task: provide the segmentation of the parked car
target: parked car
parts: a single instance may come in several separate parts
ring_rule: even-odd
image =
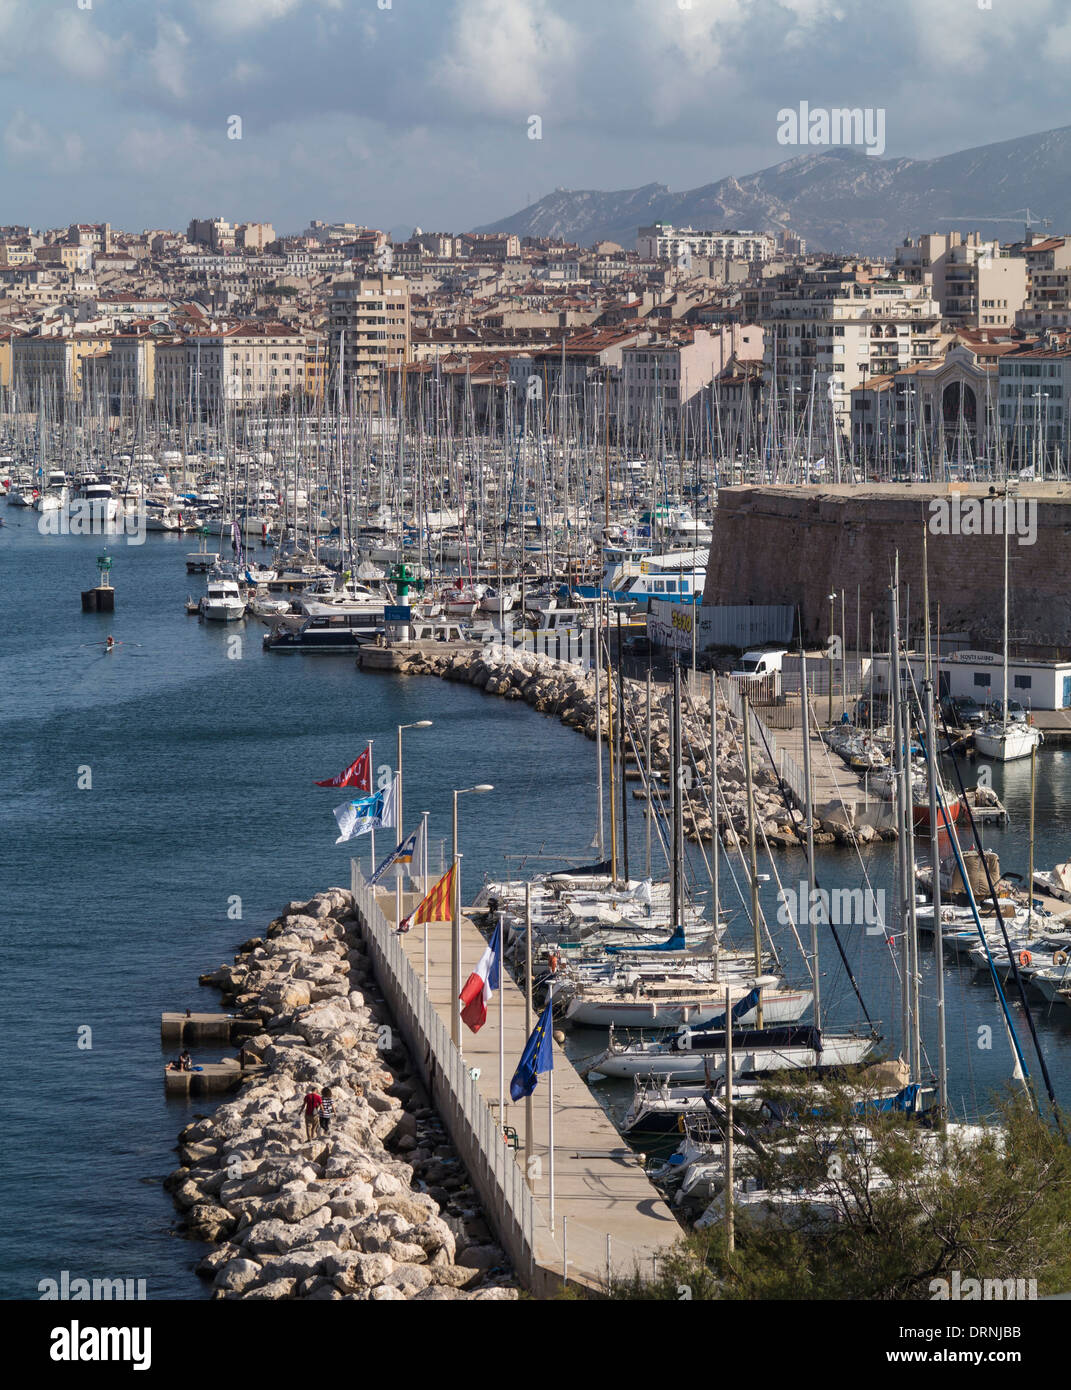
[[[981,705],[971,696],[948,697],[948,717],[960,727],[972,727],[982,722],[985,717],[985,708]]]

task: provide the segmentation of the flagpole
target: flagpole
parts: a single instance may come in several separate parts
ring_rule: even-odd
[[[402,844],[401,805],[401,777],[400,771],[395,774],[395,833],[398,844]],[[396,927],[401,925],[402,919],[402,888],[403,868],[400,862],[395,867],[395,886]],[[399,732],[399,746],[401,737]]]
[[[529,880],[525,884],[526,963],[525,968],[525,1037],[531,1037],[533,1024],[532,977],[532,928],[531,905],[531,884]],[[532,1096],[529,1092],[525,1099],[525,1176],[530,1185],[532,1180],[532,1167],[531,1162],[534,1149],[534,1121]]]
[[[373,741],[369,739],[368,746],[368,795],[372,794],[374,764],[372,755]],[[371,867],[370,876],[374,875],[376,866],[374,824],[370,830]],[[375,892],[373,887],[373,898]]]
[[[426,810],[422,815],[423,825],[423,831],[421,851],[422,887],[422,897],[427,895],[428,888],[427,881],[428,835],[428,826],[429,814]],[[424,980],[425,990],[430,1000],[430,994],[428,944],[428,930],[429,924],[425,920],[423,945],[424,951]]]
[[[503,916],[500,912],[498,934],[498,1002],[499,1024],[499,1120],[504,1140],[505,1112],[504,1053],[504,954],[503,931]]]
[[[548,1134],[549,1156],[549,1203],[550,1223],[553,1232],[555,1221],[555,1170],[554,1147],[554,1079],[553,1056],[553,1035],[550,1042],[552,1063],[549,1073],[548,1100]]]

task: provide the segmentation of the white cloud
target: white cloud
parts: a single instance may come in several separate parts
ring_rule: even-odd
[[[198,17],[205,28],[221,36],[230,37],[266,27],[285,18],[302,7],[307,0],[197,0],[195,7]]]
[[[85,146],[80,134],[68,129],[55,134],[41,122],[20,108],[14,112],[4,129],[2,143],[5,154],[12,165],[29,167],[35,171],[44,171],[55,174],[67,174],[81,169],[85,156]]]
[[[160,17],[158,21],[156,42],[148,58],[150,71],[160,87],[174,97],[181,99],[187,95],[186,65],[187,52],[191,40],[179,23],[167,17]]]
[[[436,83],[463,109],[482,115],[498,117],[522,117],[534,113],[550,116],[555,102],[562,101],[570,88],[582,35],[545,0],[458,0],[450,46],[439,64],[434,64]]]
[[[97,83],[109,81],[118,75],[122,58],[129,45],[128,36],[113,38],[95,20],[93,11],[72,10],[53,18],[46,28],[31,30],[32,39],[43,47],[46,53],[65,74],[84,82]]]

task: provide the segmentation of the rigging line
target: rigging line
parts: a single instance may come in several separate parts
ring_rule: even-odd
[[[829,926],[843,967],[869,1026],[876,1035],[876,1026],[869,1012],[835,924],[830,922],[822,924]],[[790,816],[794,831],[799,835],[799,831],[795,825],[793,810],[788,801],[784,781],[773,764],[777,781],[779,794]],[[773,758],[760,723],[758,730],[766,749],[767,755],[773,763]],[[868,886],[870,881],[860,855],[859,857]],[[835,776],[833,775],[834,785],[839,789]],[[815,887],[820,887],[816,874]],[[733,716],[741,723],[740,716]],[[826,752],[828,759],[828,748]],[[858,846],[856,852],[858,856]]]
[[[986,875],[987,883],[1004,943],[1012,969],[1020,1001],[1025,1014],[1033,1045],[1036,1052],[1044,1083],[1053,1112],[1059,1122],[1060,1112],[1035,1022],[1026,997],[1025,986],[1008,935],[992,875],[982,847],[972,808],[967,798],[958,758],[953,754],[952,763],[963,804],[967,812],[973,838]],[[967,880],[964,867],[960,863],[960,870],[973,903],[973,893]],[[941,720],[947,742],[950,738],[947,720],[942,712]],[[958,856],[958,836],[954,832],[951,838]],[[944,800],[938,783],[938,797],[943,804]],[[976,913],[980,936],[984,936]],[[1012,1028],[1010,1017],[1007,1025]],[[1021,1062],[1025,1073],[1025,1064]]]
[[[973,890],[969,883],[955,826],[948,822],[945,798],[939,784],[936,791],[939,810],[950,830],[949,841],[967,892],[976,927],[985,952],[995,990],[1001,1007],[1006,1028],[1025,1081],[1029,1083],[1029,1072],[1015,1028],[1010,1009],[998,975],[980,919]],[[1039,1058],[1044,1069],[1044,1060],[1039,1051]],[[1053,1097],[1053,1108],[1057,1108]],[[1028,1020],[1030,1015],[1027,1009]]]
[[[696,782],[702,793],[703,799],[712,821],[712,835],[717,833],[716,818],[713,813],[705,782],[700,774],[693,744],[689,740],[688,750],[695,776]],[[762,837],[765,854],[769,861],[778,890],[779,901],[786,902],[786,897],[765,829],[761,822],[757,820]],[[761,913],[761,925],[765,933],[775,962],[779,970],[784,969],[776,944],[767,922],[765,913]],[[795,919],[789,909],[789,920],[802,957],[806,958],[797,930]],[[691,712],[698,722],[700,717],[690,690],[685,686],[685,692]],[[710,872],[702,842],[698,841],[709,876]],[[693,812],[693,824],[695,819]]]
[[[973,839],[983,868],[998,924],[1015,980],[1018,996],[1024,1012],[1051,1106],[1059,1121],[1060,1112],[1033,1015],[1026,996],[1025,985],[1008,934],[995,885],[981,842],[972,807],[967,797],[958,758],[952,752],[951,759],[962,803],[967,812]],[[933,761],[937,797],[945,823],[952,832],[949,837],[971,902],[973,912],[995,982],[997,977],[965,870],[960,858],[959,838],[955,825],[950,823],[945,810],[945,799]],[[1028,1074],[1010,1014],[998,981],[997,987],[1003,1004],[1007,1026],[1012,1035],[1024,1075]],[[919,695],[909,660],[907,666],[909,685],[917,701]],[[946,716],[942,710],[941,721],[947,746],[952,743]],[[908,711],[909,726],[907,741],[910,745],[915,710],[913,704]],[[927,755],[924,732],[916,726],[915,734]]]

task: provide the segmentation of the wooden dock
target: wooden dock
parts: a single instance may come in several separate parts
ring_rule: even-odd
[[[559,1246],[564,1247],[569,1280],[605,1289],[609,1269],[618,1281],[638,1272],[650,1279],[660,1260],[684,1233],[644,1171],[640,1157],[631,1152],[560,1046],[554,1046],[554,1149],[555,1189],[554,1220],[550,1220],[548,1076],[541,1076],[533,1096],[533,1168],[529,1183]],[[448,1029],[451,1017],[450,923],[420,925],[400,938],[411,966],[428,990],[430,1001]],[[507,973],[503,972],[504,1075],[501,1087],[506,1103],[499,1123],[516,1131],[519,1140],[518,1163],[525,1164],[525,1102],[510,1103],[508,1086],[527,1040],[524,995]],[[499,1005],[497,994],[489,1006],[487,1022],[477,1035],[460,1024],[464,1060],[478,1072],[477,1085],[493,1113],[497,1115],[500,1090]],[[472,921],[463,917],[461,925],[461,982],[467,980],[488,944]],[[394,892],[379,894],[380,908],[391,923],[396,922]],[[420,899],[417,895],[405,894],[402,913],[412,912]],[[425,932],[428,967],[425,977]]]

